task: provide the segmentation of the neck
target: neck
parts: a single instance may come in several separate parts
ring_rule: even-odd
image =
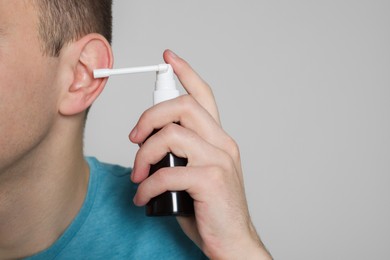
[[[47,248],[54,243],[69,225],[77,214],[83,203],[87,190],[89,174],[89,168],[83,157],[82,146],[82,134],[78,124],[74,122],[72,128],[60,126],[50,134],[28,153],[0,174],[0,259],[19,258],[35,254]]]

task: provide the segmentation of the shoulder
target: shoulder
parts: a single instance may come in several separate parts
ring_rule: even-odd
[[[135,193],[138,186],[130,181],[130,177],[132,170],[131,168],[125,167],[119,165],[102,162],[94,157],[87,157],[86,159],[89,165],[90,169],[90,179],[96,179],[97,183],[97,188],[99,193],[103,192],[108,191],[111,196],[122,190],[130,191]]]
[[[136,185],[130,181],[131,168],[99,162],[96,158],[86,158],[90,167],[90,173],[88,190],[84,203],[77,216],[61,236],[51,247],[28,259],[140,259],[206,259],[203,254],[182,231],[174,217],[154,218],[146,217],[144,209],[137,207],[133,204],[132,199],[137,189]]]
[[[169,258],[167,254],[174,258],[185,259],[198,259],[202,255],[199,249],[185,235],[174,217],[146,217],[144,208],[136,207],[132,201],[138,186],[130,181],[131,168],[100,162],[94,158],[87,158],[89,164],[91,169],[91,178],[97,178],[97,185],[95,198],[90,215],[80,232],[78,237],[83,241],[90,241],[97,237],[99,242],[95,241],[93,243],[89,242],[88,246],[94,248],[95,253],[105,253],[100,250],[106,250],[110,248],[116,248],[118,254],[124,257],[141,258],[150,258],[155,257],[161,259]],[[75,240],[74,243],[80,243]]]
[[[110,177],[116,177],[118,178],[128,176],[131,174],[132,169],[130,168],[114,164],[102,162],[97,159],[98,158],[92,157],[86,157],[86,159],[90,167],[91,174],[92,173],[101,174],[105,175],[106,174]]]

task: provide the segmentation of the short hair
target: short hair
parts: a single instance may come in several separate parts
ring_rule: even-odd
[[[43,53],[50,56],[58,57],[63,46],[71,42],[77,40],[90,33],[98,33],[102,35],[111,43],[112,37],[112,0],[35,0],[36,7],[38,8],[38,31],[42,46]]]

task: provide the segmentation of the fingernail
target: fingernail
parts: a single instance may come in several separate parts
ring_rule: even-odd
[[[173,51],[169,50],[168,49],[169,55],[172,56],[170,57],[174,59],[178,58],[178,54],[177,56]]]
[[[141,202],[140,204],[140,202],[137,195],[136,194],[133,198],[133,203],[137,206],[139,206],[137,207],[143,206]]]
[[[135,128],[131,131],[130,135],[130,139],[135,139],[136,135],[137,137],[137,132],[138,132],[137,128]]]
[[[131,177],[131,181],[134,182],[135,174],[135,167],[132,168],[131,176],[129,177]]]

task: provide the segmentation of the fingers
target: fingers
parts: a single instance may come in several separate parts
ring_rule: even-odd
[[[198,187],[194,187],[194,183],[200,183],[193,180],[201,168],[202,167],[196,168],[183,167],[167,168],[169,167],[161,169],[141,183],[138,188],[137,192],[133,200],[137,206],[141,206],[145,205],[150,199],[159,195],[168,190],[175,191],[186,191],[190,193],[191,190],[197,190]],[[194,200],[194,194],[190,194]],[[199,177],[199,173],[197,177]]]
[[[199,130],[205,126],[209,129],[212,125],[214,129],[220,128],[219,126],[208,112],[190,95],[184,95],[167,102],[160,103],[146,110],[141,116],[135,127],[143,132],[137,131],[137,136],[130,134],[131,141],[138,143],[143,142],[151,133],[155,129],[159,129],[172,122],[178,122],[183,126],[197,132]]]
[[[171,152],[177,156],[188,159],[188,167],[194,166],[198,166],[201,164],[209,164],[210,158],[217,161],[225,160],[226,155],[222,151],[208,143],[194,132],[179,125],[175,124],[169,124],[147,140],[138,151],[136,155],[132,176],[132,180],[137,183],[144,181],[149,176],[150,165],[156,164],[158,162],[169,152]]]
[[[221,192],[227,191],[232,184],[228,182],[234,182],[238,181],[225,176],[227,173],[225,169],[215,165],[210,165],[208,166],[184,167],[162,168],[151,176],[144,180],[139,186],[136,194],[133,200],[137,206],[144,206],[152,198],[157,196],[168,190],[173,191],[187,191],[190,195],[197,203],[201,203],[213,198],[213,203],[227,203],[224,199],[226,196],[216,196],[217,194],[221,195]],[[236,179],[238,177],[232,177]]]
[[[209,113],[190,95],[185,95],[168,102],[164,102],[154,106],[143,113],[130,135],[130,140],[135,143],[143,143],[152,132],[155,129],[160,129],[172,122],[179,122],[182,126],[195,132],[205,140],[223,150],[229,149],[227,150],[234,151],[231,148],[233,142],[232,140],[217,123]]]
[[[178,77],[189,94],[156,105],[144,112],[135,126],[130,135],[130,140],[135,143],[143,143],[144,149],[140,149],[134,164],[135,170],[132,178],[134,182],[139,182],[145,179],[148,175],[150,165],[156,163],[165,156],[167,152],[172,152],[178,156],[194,158],[187,153],[198,154],[204,154],[203,151],[191,151],[195,149],[189,143],[190,150],[186,151],[186,147],[179,148],[184,142],[161,139],[166,143],[161,144],[154,141],[155,145],[153,149],[158,152],[154,153],[158,158],[151,156],[142,156],[143,152],[148,150],[152,143],[150,140],[156,140],[160,136],[165,136],[167,131],[163,131],[146,141],[148,137],[154,129],[160,129],[175,122],[179,122],[182,127],[196,133],[199,144],[207,143],[227,153],[234,160],[236,169],[241,169],[240,155],[238,147],[235,142],[220,126],[217,108],[210,88],[192,69],[185,61],[169,51],[165,51],[164,56],[165,60],[172,65]],[[185,139],[192,139],[187,132],[181,137]]]
[[[173,69],[179,80],[188,93],[196,99],[212,116],[219,124],[220,122],[219,115],[214,96],[211,89],[207,83],[195,72],[187,62],[178,56],[170,50],[166,50],[163,55],[165,61],[172,65]]]

